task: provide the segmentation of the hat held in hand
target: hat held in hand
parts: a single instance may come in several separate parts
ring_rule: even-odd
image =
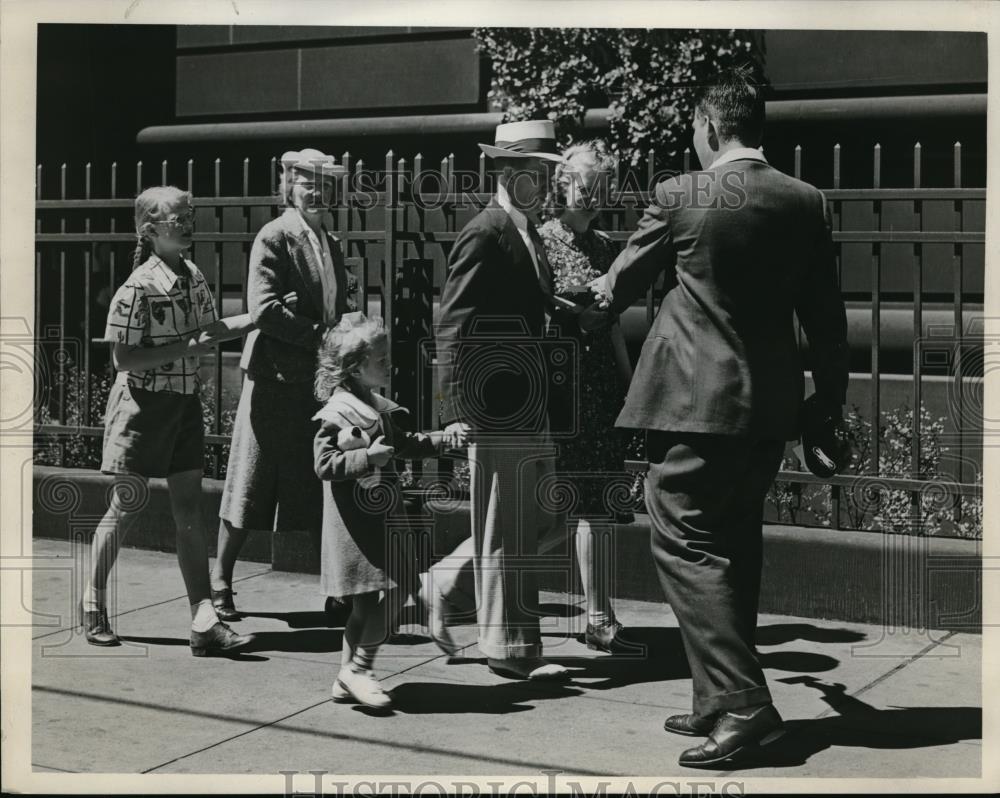
[[[839,408],[832,408],[813,394],[803,403],[802,414],[801,451],[797,448],[797,454],[809,471],[815,475],[823,478],[830,477],[840,472],[846,464],[849,457],[849,448],[838,433],[841,422]]]

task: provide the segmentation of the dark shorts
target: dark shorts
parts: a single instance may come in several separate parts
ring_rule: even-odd
[[[203,469],[203,451],[204,431],[200,399],[197,395],[139,389],[116,383],[111,387],[106,414],[101,472],[112,474],[137,474],[148,478],[163,477],[186,471]]]

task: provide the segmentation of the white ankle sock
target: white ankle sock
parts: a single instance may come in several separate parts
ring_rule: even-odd
[[[88,585],[84,590],[82,600],[84,611],[93,612],[106,608],[106,590],[100,590]]]
[[[191,605],[192,615],[192,631],[199,632],[207,632],[220,621],[210,599],[204,599]]]
[[[613,613],[605,612],[588,612],[588,622],[596,628],[607,625],[613,619]]]

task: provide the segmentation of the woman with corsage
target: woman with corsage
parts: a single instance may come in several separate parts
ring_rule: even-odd
[[[616,619],[610,599],[609,557],[615,524],[632,522],[632,513],[622,508],[631,483],[623,469],[631,441],[627,433],[614,427],[631,379],[631,366],[618,320],[590,332],[583,332],[576,314],[558,313],[561,334],[578,340],[576,435],[559,443],[556,472],[573,487],[578,501],[569,518],[576,523],[576,550],[587,603],[588,621],[585,640],[589,648],[614,653],[637,650],[621,638],[622,626]],[[555,296],[562,306],[570,302],[589,304],[586,283],[606,273],[618,252],[612,240],[594,226],[599,211],[613,187],[618,163],[602,141],[590,141],[569,146],[556,170],[549,210],[553,217],[538,228],[552,272]]]

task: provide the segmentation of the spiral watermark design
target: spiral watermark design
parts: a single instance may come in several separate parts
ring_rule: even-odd
[[[580,504],[581,494],[578,485],[564,474],[553,473],[547,475],[535,485],[535,498],[541,511],[553,514],[567,513]]]
[[[435,511],[443,513],[453,513],[460,510],[465,499],[465,492],[454,479],[449,479],[439,475],[438,477],[425,481],[423,486],[425,502],[433,502]]]
[[[633,479],[626,475],[604,475],[607,480],[603,490],[602,501],[611,514],[623,514],[633,511],[635,504],[635,497],[633,493]]]
[[[360,510],[372,514],[384,514],[393,508],[401,498],[398,485],[383,478],[378,480],[358,480],[354,487],[354,497]]]
[[[946,510],[952,506],[954,500],[955,490],[954,483],[946,481],[927,482],[920,488],[919,495],[920,506],[923,512],[935,513]]]
[[[82,502],[82,492],[78,484],[63,474],[53,474],[45,477],[39,482],[37,493],[40,507],[45,511],[55,514],[70,514],[75,512],[80,506]]]
[[[107,506],[115,505],[119,511],[130,513],[136,512],[142,509],[148,504],[150,493],[148,482],[145,478],[137,475],[119,475],[108,489],[105,496]]]
[[[869,476],[858,476],[847,490],[847,495],[857,511],[862,515],[876,515],[886,509],[891,502],[893,490],[885,480]]]

